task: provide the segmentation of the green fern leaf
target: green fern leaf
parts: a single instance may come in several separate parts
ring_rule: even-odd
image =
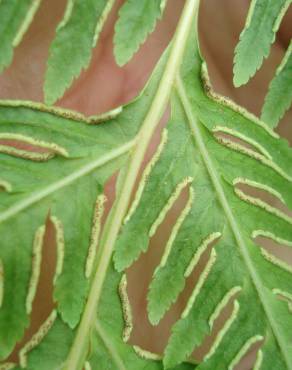
[[[121,300],[116,287],[120,284],[121,276],[110,266],[107,276],[98,314],[98,321],[95,322],[95,326],[90,339],[92,351],[88,356],[84,365],[84,370],[106,369],[117,370],[135,370],[139,369],[152,370],[163,370],[163,365],[161,359],[155,358],[143,358],[140,354],[155,357],[147,352],[137,354],[135,349],[122,341],[121,336],[124,329],[124,318],[122,313]],[[42,340],[38,340],[30,347],[30,351],[22,351],[20,356],[22,365],[31,370],[37,369],[41,370],[64,369],[69,370],[65,365],[64,360],[67,356],[73,343],[76,332],[63,323],[60,317],[57,316],[53,313],[47,322],[51,319],[50,329]],[[172,369],[174,370],[194,370],[194,365],[185,363]],[[15,367],[14,370],[20,370],[22,367]],[[60,344],[56,348],[56,343]]]
[[[99,168],[108,162],[117,159],[129,149],[129,144],[124,145],[125,136],[121,136],[118,126],[105,132],[103,125],[97,128],[72,119],[66,119],[66,112],[59,116],[41,106],[19,103],[11,104],[3,102],[1,106],[0,130],[1,176],[9,186],[9,192],[0,192],[1,204],[0,228],[3,235],[1,243],[1,257],[4,273],[4,295],[0,315],[1,357],[5,356],[22,334],[27,325],[38,278],[44,227],[48,212],[56,230],[57,235],[58,259],[55,278],[55,297],[58,301],[63,318],[73,328],[79,320],[89,283],[83,272],[88,252],[92,216],[94,204],[109,171],[115,168],[114,161],[100,171]],[[15,140],[23,145],[31,144],[42,151],[30,152],[24,149],[20,150],[5,144],[7,140]],[[12,221],[16,231],[12,233],[6,228]],[[35,255],[33,265],[31,261],[31,252]],[[97,130],[101,136],[92,134]],[[27,293],[27,283],[31,286]],[[82,227],[83,233],[77,231]],[[21,234],[21,244],[18,238]],[[82,207],[87,203],[89,207]],[[76,199],[73,203],[69,200]]]
[[[104,280],[98,269],[108,265],[103,260],[110,261],[111,254],[108,242],[104,253],[101,245],[100,261],[97,265],[97,272],[93,274],[96,259],[93,252],[96,245],[100,209],[98,201],[102,196],[104,182],[122,163],[133,147],[139,126],[143,122],[144,132],[148,131],[148,121],[157,124],[167,101],[168,93],[163,98],[164,105],[160,104],[161,92],[170,91],[171,84],[168,76],[161,77],[165,70],[174,69],[183,53],[174,50],[176,64],[170,63],[165,67],[168,55],[166,51],[143,94],[132,103],[107,115],[108,123],[102,123],[106,116],[85,118],[78,114],[33,103],[7,101],[1,103],[0,126],[1,144],[0,148],[1,190],[0,226],[2,238],[1,243],[1,275],[0,288],[1,296],[0,325],[1,359],[5,358],[11,351],[16,342],[21,338],[28,324],[39,276],[46,219],[50,219],[56,230],[57,257],[56,272],[54,280],[54,298],[57,302],[57,310],[52,313],[31,339],[20,351],[20,366],[38,370],[63,368],[69,370],[82,368],[95,359],[90,357],[86,363],[88,345],[102,340],[106,348],[95,349],[108,355],[107,339],[101,338],[103,330],[95,328],[95,302]],[[119,351],[124,360],[128,357],[134,363],[122,366],[118,359],[119,368],[134,370],[137,362],[139,368],[156,369],[162,368],[162,362],[156,358],[149,361],[140,359],[141,353],[137,354],[133,348],[123,343],[121,332],[114,332],[118,347],[110,355],[117,366],[115,352]],[[2,363],[3,368],[18,368],[12,364]],[[115,294],[111,288],[110,292],[114,310]],[[62,344],[52,351],[52,347],[61,340]],[[121,303],[119,299],[117,308],[121,316]],[[182,365],[177,369],[189,369],[189,365]],[[193,9],[187,20],[188,25],[192,19]],[[17,232],[11,233],[11,221]],[[188,11],[193,4],[193,0],[188,2]],[[180,32],[186,35],[188,30],[183,28]],[[19,249],[19,235],[21,235],[21,248]],[[153,122],[153,114],[158,115]],[[93,337],[89,343],[90,332]],[[106,322],[100,322],[106,327]]]
[[[265,236],[288,247],[292,246],[292,221],[290,217],[266,202],[240,188],[240,183],[265,192],[292,209],[292,152],[287,143],[262,122],[232,102],[215,94],[209,84],[206,66],[198,51],[196,28],[198,0],[187,0],[173,41],[163,55],[148,84],[139,97],[124,107],[100,117],[85,118],[79,114],[32,103],[7,101],[0,104],[0,280],[0,356],[4,361],[28,326],[39,277],[46,220],[50,219],[56,231],[57,262],[54,283],[54,297],[56,308],[31,339],[19,352],[20,364],[1,363],[3,369],[56,370],[148,370],[233,369],[254,343],[261,342],[254,369],[292,370],[291,340],[292,320],[290,310],[292,293],[291,266],[270,254],[257,243],[256,236]],[[159,322],[184,288],[185,282],[205,253],[207,261],[184,310],[172,329],[172,333],[163,356],[128,344],[133,324],[125,271],[147,248],[150,240],[182,191],[188,191],[188,199],[170,234],[161,262],[156,268],[148,294],[149,319],[154,324]],[[216,319],[226,304],[233,300],[233,311],[203,361],[195,366],[188,357],[210,332]],[[164,131],[156,153],[145,170],[133,202],[130,201],[147,148],[170,100],[171,118]],[[101,232],[105,181],[120,168],[115,202]]]
[[[21,41],[33,18],[40,4],[41,0],[23,0],[20,2],[17,0],[3,0],[0,4],[0,72],[11,63],[13,56],[13,50]]]
[[[166,0],[142,0],[138,1],[132,0],[127,0],[120,10],[118,20],[115,27],[114,48],[114,52],[117,63],[121,66],[127,63],[137,51],[146,38],[149,33],[153,32],[157,20],[161,17],[166,4]]]
[[[47,69],[46,73],[44,90],[45,94],[45,100],[47,104],[52,104],[62,97],[67,88],[72,84],[74,78],[78,77],[82,69],[87,68],[90,62],[92,49],[96,44],[101,30],[109,12],[114,4],[114,0],[68,0],[68,2],[64,17],[57,29],[56,36],[51,46]]]
[[[2,101],[0,107],[0,173],[0,228],[2,237],[1,244],[1,273],[4,277],[0,282],[1,301],[0,318],[0,355],[2,359],[10,353],[15,344],[22,336],[29,322],[29,317],[38,282],[44,227],[48,216],[56,229],[57,250],[58,257],[54,282],[54,298],[58,303],[57,336],[61,336],[59,326],[64,327],[63,321],[71,339],[73,329],[79,321],[88,293],[93,265],[96,237],[91,234],[97,230],[98,225],[93,223],[94,214],[98,215],[98,201],[102,198],[103,184],[116,169],[120,167],[134,144],[134,139],[140,124],[149,110],[165,64],[165,57],[154,74],[151,81],[140,98],[124,107],[99,117],[94,116],[86,118],[79,114],[35,103],[16,101]],[[11,234],[11,221],[17,231]],[[20,144],[16,147],[10,144],[11,140]],[[52,356],[51,361],[58,361],[59,356]],[[33,151],[27,149],[27,145],[33,145]],[[53,344],[49,334],[49,345]],[[21,234],[21,248],[18,242]],[[51,366],[43,363],[44,368]],[[39,370],[43,367],[32,367]],[[66,332],[61,335],[66,337]]]
[[[240,36],[240,40],[235,50],[234,65],[234,85],[237,87],[247,83],[248,81],[262,65],[264,58],[267,58],[269,54],[271,45],[275,39],[275,35],[278,30],[282,19],[292,0],[252,0],[246,22],[245,27]]]
[[[112,369],[136,369],[163,370],[163,365],[160,357],[139,349],[138,347],[132,347],[121,342],[121,334],[124,330],[124,317],[121,315],[120,298],[117,293],[114,302],[112,292],[116,291],[116,287],[120,284],[121,279],[121,275],[116,272],[112,265],[109,270],[105,286],[98,313],[97,329],[94,335],[94,341],[96,350],[88,360],[92,369],[107,369],[110,363]],[[182,364],[172,369],[175,370],[189,370],[194,369],[194,365],[188,364]],[[116,357],[109,352],[116,348]],[[108,342],[106,339],[108,336]]]
[[[269,90],[266,96],[264,106],[263,106],[261,118],[266,122],[272,127],[276,127],[279,121],[283,116],[284,114],[289,108],[292,102],[292,88],[291,90],[292,82],[292,42],[290,45],[282,61],[282,62],[278,68],[275,76],[271,82],[269,88]]]
[[[1,183],[6,184],[5,191],[0,192],[1,203],[0,227],[3,238],[1,245],[1,257],[5,277],[3,302],[0,312],[1,357],[3,358],[21,336],[28,322],[28,316],[34,291],[34,287],[29,289],[31,293],[27,293],[27,285],[30,279],[33,239],[37,240],[37,231],[45,222],[48,211],[57,231],[58,247],[58,258],[54,295],[58,302],[58,307],[64,321],[74,328],[78,322],[86,297],[89,285],[89,276],[85,277],[85,267],[90,241],[92,218],[98,194],[102,193],[103,183],[122,162],[125,155],[133,147],[133,139],[141,121],[151,103],[153,92],[156,88],[157,78],[155,74],[154,82],[146,91],[150,97],[144,95],[133,103],[124,108],[122,113],[105,124],[98,123],[102,117],[93,117],[86,119],[73,113],[56,109],[50,109],[43,105],[19,102],[2,102],[0,122]],[[5,140],[16,140],[23,144],[32,144],[37,148],[41,147],[41,153],[16,149],[5,144]],[[19,246],[18,237],[22,235],[21,247],[22,263],[18,264],[20,256],[13,250]],[[12,234],[8,229],[12,219],[18,233]],[[137,125],[131,124],[134,117]],[[120,109],[110,115],[118,113]]]
[[[214,320],[227,302],[236,295],[232,314],[216,338],[213,346],[197,369],[233,369],[243,356],[254,343],[264,341],[258,355],[258,369],[292,369],[291,346],[289,340],[292,327],[292,321],[287,302],[279,299],[278,293],[291,297],[291,267],[265,251],[255,240],[256,235],[264,235],[290,246],[292,238],[292,219],[258,198],[249,195],[238,188],[237,183],[249,184],[276,196],[292,209],[291,167],[292,153],[287,144],[261,122],[231,102],[214,94],[208,84],[205,66],[201,77],[201,60],[194,47],[196,43],[193,36],[189,41],[183,64],[172,96],[172,117],[163,136],[162,143],[144,175],[132,206],[125,220],[117,243],[114,258],[116,268],[121,272],[131,265],[148,247],[151,238],[183,189],[189,189],[188,200],[172,231],[160,264],[156,268],[150,287],[148,298],[149,319],[154,325],[159,322],[184,288],[186,280],[211,242],[215,243],[198,281],[180,318],[175,324],[163,360],[166,368],[170,368],[188,359],[192,352],[211,331]],[[253,150],[231,139],[229,135],[252,146]]]

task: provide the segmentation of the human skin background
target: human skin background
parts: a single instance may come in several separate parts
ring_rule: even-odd
[[[141,90],[159,57],[171,38],[176,26],[184,0],[169,0],[165,15],[159,23],[155,31],[131,62],[123,68],[118,67],[114,62],[112,41],[113,25],[122,1],[118,1],[112,12],[100,37],[98,45],[94,51],[90,66],[81,75],[57,105],[90,114],[97,114],[129,101]],[[230,97],[239,104],[259,115],[268,84],[282,58],[291,37],[291,28],[292,14],[291,10],[285,17],[270,56],[256,76],[244,87],[236,89],[232,86],[232,63],[234,50],[239,34],[243,27],[249,4],[249,0],[202,0],[199,20],[199,33],[202,52],[207,61],[212,83],[216,91]],[[64,12],[66,0],[43,0],[34,21],[20,46],[16,49],[13,63],[0,77],[0,98],[19,99],[43,101],[42,89],[49,45],[54,35],[55,29]],[[169,333],[169,324],[178,317],[186,300],[182,297],[179,304],[174,307],[158,328],[152,328],[147,321],[145,307],[147,287],[155,265],[159,260],[166,240],[166,236],[178,211],[171,214],[157,236],[152,240],[149,251],[129,270],[129,293],[132,298],[136,326],[131,341],[151,350],[161,352]],[[51,279],[54,269],[55,256],[52,233],[50,229],[45,250],[45,262],[33,312],[32,324],[26,335],[28,339],[48,314],[53,304],[48,298],[52,288]],[[292,110],[285,115],[279,128],[280,134],[291,141],[292,137],[291,132]],[[112,180],[107,190],[109,196],[113,198],[114,189]],[[153,140],[150,151],[157,144],[158,135]],[[181,204],[177,204],[175,208],[180,209]]]

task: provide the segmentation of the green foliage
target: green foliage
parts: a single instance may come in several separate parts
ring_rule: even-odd
[[[0,109],[0,358],[4,361],[29,325],[33,302],[41,273],[42,251],[46,226],[50,221],[55,230],[57,258],[53,282],[56,307],[36,333],[19,352],[19,364],[1,363],[2,369],[57,370],[148,370],[233,369],[254,343],[261,342],[254,370],[292,370],[291,333],[292,329],[291,306],[292,302],[291,267],[264,249],[256,236],[264,236],[288,247],[292,246],[292,218],[261,198],[261,191],[292,209],[292,152],[288,145],[269,127],[239,106],[213,92],[208,79],[207,68],[199,53],[196,34],[197,0],[187,0],[173,42],[163,55],[145,89],[134,101],[105,115],[85,118],[80,114],[34,103],[18,101],[1,101]],[[131,303],[127,295],[126,269],[148,248],[150,240],[183,190],[188,193],[188,199],[171,232],[161,262],[155,270],[148,292],[148,312],[150,322],[155,325],[161,320],[184,288],[186,280],[204,256],[207,261],[180,317],[174,325],[163,357],[128,344],[133,325]],[[80,55],[72,62],[74,66],[62,81],[61,90],[52,92],[51,101],[62,95],[64,89],[89,61],[95,21],[81,2],[76,1],[65,18],[68,22],[58,30],[54,48],[60,57],[69,50],[59,40],[77,37],[77,42],[85,41],[86,56]],[[232,312],[203,361],[195,366],[188,357],[212,330],[214,323],[227,303],[232,303]],[[171,107],[171,117],[162,135],[160,145],[141,178],[134,201],[130,200],[146,150],[169,102]],[[139,36],[120,56],[125,63],[151,29],[165,4],[164,0],[149,8],[157,10],[148,13]],[[120,168],[115,202],[101,230],[105,182]],[[121,11],[120,23],[127,14],[133,17],[143,4],[127,1]],[[100,5],[105,13],[105,3],[92,1],[91,6]],[[254,188],[252,194],[240,184]],[[82,16],[91,21],[85,26]],[[60,71],[65,67],[60,60]]]
[[[118,64],[122,66],[127,63],[145,40],[148,34],[154,30],[156,22],[161,16],[166,3],[165,0],[142,0],[138,1],[132,0],[127,0],[120,10],[118,20],[115,27],[114,48],[115,57]]]
[[[161,360],[147,360],[138,356],[132,347],[124,343],[121,339],[121,332],[123,331],[124,321],[122,314],[121,303],[117,288],[120,282],[121,276],[110,266],[107,277],[98,315],[98,321],[95,322],[95,326],[90,338],[92,349],[85,363],[85,369],[116,370],[116,369],[131,370],[143,369],[148,370],[163,370],[163,366]],[[64,368],[64,361],[72,345],[76,332],[72,330],[58,317],[55,320],[48,333],[38,346],[33,349],[28,355],[27,362],[27,369],[32,370],[36,369],[41,370],[48,370]],[[186,363],[172,369],[174,370],[192,370],[195,366]],[[21,370],[17,366],[14,370]]]
[[[79,321],[90,284],[90,276],[86,277],[85,271],[88,258],[95,204],[98,195],[102,193],[104,183],[114,171],[124,163],[125,157],[134,144],[133,140],[141,123],[148,111],[160,80],[163,64],[163,60],[151,82],[139,99],[115,112],[109,112],[106,123],[105,116],[84,118],[79,114],[54,108],[50,108],[40,104],[18,101],[3,101],[0,107],[0,153],[1,183],[0,200],[1,264],[4,278],[0,282],[0,292],[3,288],[3,297],[0,313],[0,352],[2,360],[10,353],[16,342],[22,337],[31,313],[28,303],[28,295],[33,302],[35,290],[38,279],[38,275],[33,285],[31,278],[37,269],[36,257],[32,260],[33,255],[41,256],[41,238],[38,252],[33,253],[38,229],[45,224],[47,217],[60,221],[55,224],[57,231],[59,225],[59,238],[58,258],[54,283],[54,298],[58,303],[58,316],[45,340],[32,353],[30,369],[56,369],[64,361],[74,337],[73,329]],[[30,142],[43,153],[34,157],[28,149],[18,150],[1,142],[11,138],[24,145]],[[63,344],[54,350],[54,355],[47,349],[58,343],[60,336]],[[15,232],[11,233],[12,223]],[[18,238],[21,234],[21,244]]]
[[[91,50],[96,44],[100,32],[114,1],[100,0],[68,0],[67,6],[64,17],[57,29],[56,36],[51,46],[44,89],[45,93],[45,100],[47,104],[53,104],[60,98],[71,84],[74,78],[78,77],[82,69],[88,67],[91,57]]]
[[[246,22],[245,27],[240,36],[240,40],[235,50],[234,67],[234,85],[237,87],[247,83],[250,78],[255,74],[262,64],[264,59],[269,55],[271,45],[275,39],[275,33],[277,32],[282,19],[292,0],[252,0]]]
[[[124,319],[121,313],[121,302],[118,294],[113,294],[120,283],[121,275],[114,270],[113,266],[110,266],[105,284],[104,293],[100,305],[100,309],[98,312],[98,318],[97,329],[94,335],[93,342],[97,350],[88,359],[91,365],[92,369],[129,369],[162,370],[163,366],[161,360],[144,359],[138,356],[132,347],[122,342],[120,334],[124,329]],[[174,370],[191,370],[195,366],[188,364],[183,364],[172,369]],[[110,353],[110,349],[114,349],[115,353]]]
[[[269,88],[262,111],[261,118],[266,122],[272,127],[275,127],[279,121],[283,116],[285,112],[290,106],[292,102],[292,88],[291,90],[292,82],[292,44],[290,41],[290,45],[282,61],[282,62],[278,68],[275,76],[271,82]]]
[[[23,0],[19,2],[18,0],[4,0],[0,2],[0,72],[11,63],[13,56],[13,50],[20,42],[25,32],[29,26],[32,20],[34,15],[38,8],[41,0]]]
[[[19,103],[7,104],[3,102],[0,108],[0,137],[15,140],[20,143],[30,143],[42,149],[43,155],[35,160],[27,151],[15,152],[5,143],[0,146],[1,158],[1,177],[9,187],[9,192],[0,192],[1,223],[0,227],[3,237],[1,243],[1,257],[5,277],[3,302],[0,312],[1,357],[5,356],[23,334],[23,330],[27,326],[30,309],[27,302],[27,289],[31,274],[33,246],[37,231],[46,221],[47,213],[54,220],[59,235],[58,260],[54,294],[59,303],[59,308],[65,321],[72,327],[76,325],[82,311],[89,283],[84,274],[84,265],[88,252],[94,204],[110,171],[116,168],[118,159],[126,150],[120,150],[128,137],[120,134],[119,121],[115,121],[106,131],[104,125],[96,126],[63,117],[46,110],[41,106]],[[14,225],[15,233],[11,233],[10,224]],[[37,268],[37,263],[34,259],[34,268]],[[111,160],[108,167],[103,165]],[[130,128],[128,135],[134,134]],[[92,134],[98,130],[98,136]],[[34,254],[41,254],[41,250]]]
[[[280,300],[274,292],[279,291],[291,293],[291,272],[288,266],[282,266],[276,258],[265,253],[253,238],[260,232],[291,245],[292,229],[292,220],[259,199],[242,192],[236,186],[237,182],[251,184],[258,189],[264,189],[271,194],[276,194],[291,208],[292,204],[291,169],[292,154],[286,143],[278,138],[268,127],[231,103],[212,93],[209,86],[203,86],[201,80],[201,59],[191,46],[196,43],[191,37],[180,74],[177,80],[172,100],[172,117],[167,126],[167,140],[160,156],[149,174],[137,206],[126,220],[116,245],[115,264],[119,271],[129,267],[148,247],[149,241],[168,209],[167,202],[172,203],[178,193],[176,188],[189,185],[189,201],[174,227],[160,264],[155,271],[148,295],[148,311],[151,322],[156,325],[175,301],[184,287],[186,278],[208,245],[205,241],[217,240],[198,282],[181,317],[172,329],[172,334],[165,352],[164,363],[167,368],[174,366],[187,359],[195,347],[201,344],[205,336],[211,332],[210,318],[224,297],[235,289],[239,293],[234,304],[234,316],[229,326],[222,330],[214,347],[197,369],[228,368],[232,369],[244,354],[245,344],[264,339],[262,349],[262,369],[279,369],[292,368],[292,359],[289,344],[292,322],[287,303]],[[236,144],[226,137],[216,138],[216,133],[222,132],[252,145],[254,150],[248,150],[241,144]],[[206,70],[203,76],[206,85]]]

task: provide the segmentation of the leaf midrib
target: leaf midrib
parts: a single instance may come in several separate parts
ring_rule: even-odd
[[[286,349],[285,343],[278,329],[278,326],[269,307],[269,302],[267,302],[262,291],[263,286],[260,278],[247,251],[244,240],[242,236],[240,228],[226,198],[220,178],[205,145],[197,120],[192,111],[192,108],[183,84],[181,77],[177,75],[176,82],[176,89],[188,119],[189,125],[192,133],[210,177],[212,183],[230,226],[238,245],[239,249],[250,275],[269,322],[282,354],[287,366],[287,369],[292,369],[292,361],[290,358],[289,353],[286,353],[285,347]]]
[[[63,370],[76,370],[81,368],[86,355],[86,338],[94,320],[98,306],[108,267],[110,263],[115,243],[121,226],[129,205],[132,192],[134,188],[139,171],[149,144],[164,112],[168,102],[170,93],[173,87],[175,76],[180,67],[188,37],[198,10],[199,0],[186,0],[185,5],[171,47],[171,51],[158,88],[137,136],[137,144],[133,149],[126,168],[127,169],[115,205],[112,209],[112,213],[108,217],[101,238],[99,247],[100,251],[99,258],[97,262],[87,302],[72,346]]]

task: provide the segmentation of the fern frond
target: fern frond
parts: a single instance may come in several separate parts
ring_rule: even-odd
[[[63,368],[70,370],[82,368],[88,355],[89,335],[101,336],[102,329],[96,327],[96,303],[99,299],[105,277],[98,270],[107,271],[106,267],[110,261],[112,247],[105,239],[105,249],[101,246],[100,256],[93,257],[90,240],[96,245],[100,204],[95,205],[101,198],[104,183],[115,170],[120,167],[128,153],[133,150],[139,126],[143,121],[143,129],[138,135],[148,134],[148,140],[152,139],[148,123],[156,127],[166,105],[172,84],[171,79],[182,57],[183,49],[173,48],[172,57],[166,66],[168,52],[165,53],[150,82],[140,97],[117,112],[115,117],[111,111],[105,124],[105,117],[92,117],[86,120],[73,113],[37,104],[20,102],[1,102],[0,128],[2,135],[0,157],[2,191],[0,195],[1,201],[0,227],[2,236],[1,247],[1,265],[3,272],[3,297],[0,315],[1,357],[5,358],[22,335],[29,322],[30,312],[38,283],[45,223],[48,216],[55,228],[57,252],[56,274],[54,280],[54,298],[57,302],[57,312],[40,329],[21,351],[22,363],[33,369]],[[186,8],[186,20],[177,37],[176,44],[185,42],[196,7],[192,7],[196,0],[190,0]],[[121,332],[115,333],[123,356],[127,356],[127,345],[122,342]],[[133,348],[129,347],[130,357],[143,364]],[[152,361],[153,365],[145,364],[150,369],[162,368],[162,362]],[[144,155],[139,141],[139,146],[135,146],[142,162]],[[63,344],[52,353],[51,347],[61,339]],[[9,225],[12,220],[17,234],[11,234]],[[22,235],[20,251],[18,247],[18,235]],[[82,318],[76,330],[75,328],[82,313]],[[92,275],[92,265],[97,271]],[[106,348],[107,339],[102,338]],[[122,308],[119,300],[117,309]],[[111,296],[115,296],[114,291],[110,291]],[[132,154],[131,161],[137,158]],[[117,227],[108,219],[111,226]],[[148,148],[145,141],[144,151]],[[90,366],[89,357],[86,366]],[[113,234],[108,231],[110,239]]]
[[[156,370],[163,370],[162,360],[157,358],[149,358],[152,354],[140,351],[122,341],[121,334],[124,329],[124,318],[122,313],[121,300],[117,288],[120,284],[121,274],[117,273],[111,265],[108,271],[98,315],[98,320],[95,321],[90,339],[91,345],[91,350],[87,356],[84,366],[85,370],[107,369],[120,370],[135,370],[139,369]],[[46,333],[43,332],[41,327],[38,333],[38,340],[35,340],[29,348],[29,351],[21,353],[21,359],[26,361],[25,363],[28,369],[48,370],[57,369],[70,370],[66,366],[64,362],[72,345],[76,332],[68,327],[59,316],[54,316],[54,312],[47,320],[50,324]],[[193,370],[195,365],[184,363],[174,368],[173,370]],[[13,370],[21,370],[17,366]],[[41,332],[45,336],[40,336]],[[56,348],[56,343],[60,344]]]
[[[292,246],[292,218],[287,214],[245,188],[252,187],[254,191],[267,193],[286,207],[292,208],[292,150],[270,127],[227,99],[214,93],[209,83],[207,69],[199,53],[197,37],[197,0],[187,0],[173,41],[163,55],[148,84],[139,97],[124,107],[101,117],[85,118],[78,114],[33,103],[5,101],[0,104],[0,236],[0,356],[4,360],[22,336],[29,323],[35,295],[38,286],[47,219],[54,226],[56,237],[57,259],[53,282],[56,307],[19,353],[20,364],[2,363],[2,368],[41,370],[143,370],[234,369],[253,344],[261,344],[255,365],[256,370],[292,370],[291,334],[292,330],[291,304],[292,300],[291,266],[266,250],[256,238],[262,235],[288,247]],[[127,293],[127,278],[125,270],[148,248],[149,242],[183,191],[188,193],[188,198],[170,233],[160,264],[156,268],[149,288],[148,301],[149,320],[155,325],[160,321],[184,288],[186,281],[205,255],[207,261],[180,317],[175,324],[163,356],[128,344],[133,326],[131,303]],[[160,145],[145,170],[132,203],[131,198],[147,148],[170,99],[171,117],[162,135]],[[190,361],[190,354],[211,332],[215,322],[228,303],[234,304],[231,313],[202,362],[196,365]],[[101,231],[101,221],[105,201],[104,183],[120,168],[115,202]]]
[[[177,78],[172,98],[172,117],[166,128],[165,143],[149,172],[141,194],[138,187],[138,197],[134,209],[130,208],[131,216],[126,218],[116,245],[114,259],[116,267],[120,272],[130,266],[148,247],[150,239],[167,214],[168,210],[183,188],[187,187],[189,194],[187,203],[173,228],[160,263],[155,270],[148,294],[148,311],[150,321],[155,325],[162,319],[184,288],[186,280],[200,260],[202,255],[208,253],[208,259],[180,318],[174,325],[163,359],[165,368],[170,368],[187,360],[193,351],[211,332],[213,324],[225,305],[235,296],[232,314],[219,333],[198,369],[233,369],[254,343],[262,343],[257,368],[266,369],[292,369],[292,359],[289,339],[292,328],[292,321],[287,302],[281,300],[276,292],[292,293],[291,267],[263,249],[254,238],[260,233],[271,235],[290,246],[292,239],[292,219],[256,196],[252,196],[238,188],[239,182],[274,195],[292,209],[292,173],[291,169],[292,153],[286,142],[282,140],[266,125],[230,101],[213,93],[208,81],[207,70],[194,46],[197,41],[191,36],[184,57],[183,65]]]
[[[52,104],[62,97],[67,88],[69,88],[75,78],[79,76],[80,72],[84,69],[88,67],[91,57],[92,49],[96,44],[104,23],[114,3],[114,0],[106,1],[108,0],[68,0],[67,7],[63,18],[57,28],[56,36],[50,47],[50,52],[47,64],[47,68],[44,87],[45,101],[48,104]]]
[[[11,63],[13,56],[13,50],[20,43],[32,20],[40,4],[41,0],[23,0],[20,2],[17,0],[4,0],[0,2],[0,72]]]
[[[239,44],[236,46],[234,60],[234,85],[237,87],[247,83],[248,81],[262,65],[264,58],[267,58],[269,54],[271,45],[275,39],[275,35],[278,30],[282,19],[292,0],[252,0],[250,6],[249,12],[247,16],[245,27],[240,36]]]
[[[276,74],[270,84],[268,93],[267,93],[262,111],[261,118],[266,122],[272,127],[276,127],[279,121],[283,116],[284,114],[289,108],[292,102],[292,88],[291,90],[292,82],[292,42],[291,42],[282,61],[276,72]]]
[[[19,101],[3,101],[0,106],[0,157],[1,179],[0,205],[1,253],[1,291],[3,296],[0,312],[0,325],[1,359],[5,358],[11,351],[16,342],[21,338],[29,322],[30,311],[37,286],[42,245],[42,239],[39,235],[48,216],[55,227],[58,257],[54,282],[54,298],[58,304],[58,316],[46,336],[33,347],[27,360],[32,368],[41,369],[56,368],[65,361],[73,338],[75,341],[75,327],[83,311],[92,277],[91,273],[95,258],[93,252],[96,246],[98,225],[98,201],[103,191],[103,184],[124,162],[125,157],[133,147],[138,129],[153,104],[152,100],[159,86],[162,73],[165,67],[166,53],[145,90],[135,101],[122,108],[101,116],[86,118],[79,114],[57,108],[51,108],[41,104]],[[39,358],[39,354],[43,355],[61,336],[64,344],[57,349],[61,352],[52,356],[45,356],[46,362]],[[10,221],[14,226],[17,233],[10,233]],[[19,235],[21,235],[21,249],[19,249]],[[31,260],[34,253],[38,257]],[[87,340],[82,344],[86,348]]]
[[[56,267],[54,297],[58,303],[58,309],[63,320],[72,328],[76,326],[83,310],[90,283],[90,264],[87,257],[94,258],[91,252],[90,242],[95,240],[92,232],[97,230],[94,220],[95,205],[103,191],[103,185],[106,180],[122,163],[134,144],[134,139],[140,123],[151,104],[153,94],[160,78],[155,74],[153,80],[140,99],[115,112],[110,112],[108,122],[106,116],[85,118],[78,114],[33,103],[3,101],[0,106],[0,157],[1,179],[6,185],[0,193],[0,226],[2,238],[1,245],[1,260],[3,264],[4,277],[3,300],[0,313],[1,358],[5,357],[23,334],[30,312],[26,307],[31,307],[38,279],[32,280],[31,276],[38,267],[31,260],[36,232],[45,222],[48,215],[56,231],[58,261]],[[17,232],[11,234],[9,225],[12,221]],[[17,142],[23,149],[21,150],[11,144],[11,139]],[[41,258],[41,246],[38,246],[37,255]],[[27,149],[27,143],[33,146],[33,151]],[[19,235],[21,235],[21,250],[19,243]],[[28,287],[29,281],[33,281],[33,285]]]
[[[124,331],[125,320],[121,313],[121,298],[117,293],[114,301],[112,292],[116,290],[117,285],[119,285],[121,280],[121,274],[117,273],[112,266],[110,266],[107,279],[105,283],[105,287],[97,317],[98,317],[96,331],[94,334],[95,351],[92,352],[92,356],[87,359],[90,364],[92,369],[106,369],[110,363],[112,369],[139,369],[162,370],[163,366],[161,357],[135,347],[122,343],[120,333]],[[194,369],[194,365],[185,363],[174,368],[173,370],[189,370]],[[116,351],[115,356],[109,352],[112,350]],[[108,336],[108,342],[105,340]]]
[[[32,104],[10,105],[2,102],[1,106],[0,131],[1,175],[10,185],[10,192],[0,192],[1,204],[0,226],[3,237],[1,244],[1,257],[4,273],[4,296],[0,314],[1,328],[1,357],[5,356],[22,334],[27,324],[38,279],[37,260],[41,259],[41,247],[37,230],[45,224],[48,213],[57,233],[58,260],[55,277],[55,295],[64,319],[73,328],[79,320],[89,283],[84,274],[84,265],[87,257],[90,235],[91,222],[94,204],[107,174],[107,168],[114,169],[114,162],[131,148],[131,144],[124,144],[125,137],[121,135],[117,123],[116,134],[104,133],[104,127],[91,126],[48,112],[42,112]],[[22,150],[16,149],[8,143],[12,140],[23,146]],[[6,227],[13,221],[16,232],[12,234]],[[89,133],[99,131],[104,141],[100,148],[101,138]],[[27,142],[34,147],[34,152],[25,148]],[[120,137],[116,146],[113,141],[115,135]],[[39,243],[35,252],[32,250],[34,243]],[[31,252],[37,255],[31,263]],[[83,233],[76,232],[81,226]],[[76,197],[80,201],[72,202]],[[70,294],[68,287],[73,287]],[[104,167],[109,162],[109,167]],[[89,206],[84,208],[84,203]]]

